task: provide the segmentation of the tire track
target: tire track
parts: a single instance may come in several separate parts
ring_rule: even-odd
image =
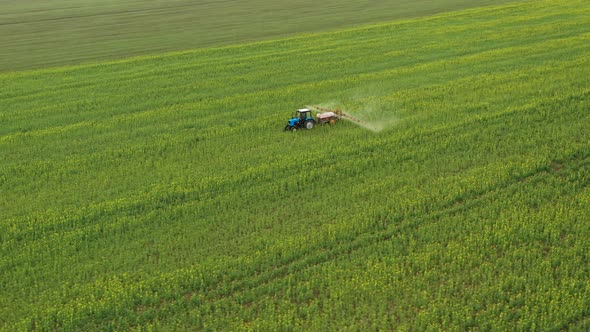
[[[375,233],[372,229],[362,231],[353,242],[348,242],[344,239],[336,240],[330,247],[319,244],[276,266],[272,269],[261,273],[253,278],[251,274],[237,276],[226,285],[219,284],[215,287],[181,294],[182,301],[188,301],[199,293],[206,293],[205,297],[201,298],[204,303],[222,301],[232,298],[238,303],[242,303],[246,300],[239,298],[250,292],[256,298],[270,294],[271,290],[266,290],[262,288],[276,282],[293,273],[301,272],[328,262],[341,255],[353,255],[355,251],[391,240],[398,234],[410,231],[427,222],[434,222],[443,216],[459,212],[467,206],[477,205],[478,202],[507,188],[525,183],[524,179],[531,179],[543,173],[551,175],[547,172],[546,167],[540,167],[530,172],[525,172],[521,175],[515,175],[505,182],[500,182],[495,186],[488,188],[484,191],[476,192],[462,198],[462,204],[457,206],[456,201],[445,202],[441,207],[423,215],[416,214],[403,219],[388,221],[394,226]],[[584,162],[588,157],[582,149],[579,153],[573,153],[568,156],[567,162],[576,162],[576,169],[584,167]],[[167,300],[154,307],[165,312],[170,307],[177,301]],[[572,196],[577,194],[587,187],[589,183],[584,183]],[[137,307],[134,312],[139,312]]]

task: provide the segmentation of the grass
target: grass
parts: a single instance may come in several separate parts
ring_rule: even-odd
[[[587,24],[588,2],[569,0],[519,3],[270,41],[50,69],[0,74],[0,188],[0,327],[5,330],[120,330],[142,328],[205,330],[372,330],[376,329],[449,330],[588,330],[589,324],[590,180],[589,119],[590,95],[590,31]],[[292,134],[282,130],[292,110],[306,104],[335,105],[374,123],[384,123],[384,129],[377,134],[347,122]]]
[[[0,72],[68,65],[157,53],[231,44],[282,37],[295,34],[329,30],[374,22],[421,16],[453,10],[507,2],[507,0],[447,0],[434,2],[426,0],[410,1],[400,0],[387,2],[381,1],[324,1],[320,3],[307,0],[298,0],[286,2],[274,2],[266,0],[191,1],[187,0],[154,1],[134,0],[130,1],[96,0],[91,1],[73,0],[30,1],[0,1]]]

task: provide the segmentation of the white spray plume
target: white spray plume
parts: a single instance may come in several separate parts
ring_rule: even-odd
[[[335,102],[323,103],[318,106],[328,109],[340,109],[345,113],[361,121],[359,122],[344,118],[350,122],[359,126],[377,133],[385,129],[395,126],[399,121],[398,117],[392,112],[393,104],[386,108],[381,105],[374,100],[373,100],[363,105],[355,105],[350,108],[355,110],[350,112],[347,107],[341,103]]]

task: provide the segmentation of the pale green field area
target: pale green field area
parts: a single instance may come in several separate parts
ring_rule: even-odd
[[[478,6],[504,3],[508,0],[414,0],[373,1],[331,0],[321,1],[303,0],[283,1],[249,0],[196,1],[192,0],[132,0],[128,1],[102,0],[25,0],[21,1],[0,1],[0,71],[13,71],[121,58],[130,56],[232,44],[304,33],[329,30],[369,23],[414,17]]]
[[[441,331],[588,331],[590,327],[590,108],[590,2],[578,0],[545,0],[471,9],[418,18],[274,40],[38,70],[0,73],[0,331],[121,331],[128,330],[199,331],[373,331],[378,330]],[[377,133],[347,122],[292,133],[282,131],[292,111],[308,103],[339,107],[383,129]]]

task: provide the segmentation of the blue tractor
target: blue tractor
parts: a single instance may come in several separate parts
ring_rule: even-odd
[[[312,116],[310,109],[304,108],[306,109],[300,109],[294,112],[293,116],[288,122],[284,130],[295,131],[299,129],[312,129],[316,122]]]

